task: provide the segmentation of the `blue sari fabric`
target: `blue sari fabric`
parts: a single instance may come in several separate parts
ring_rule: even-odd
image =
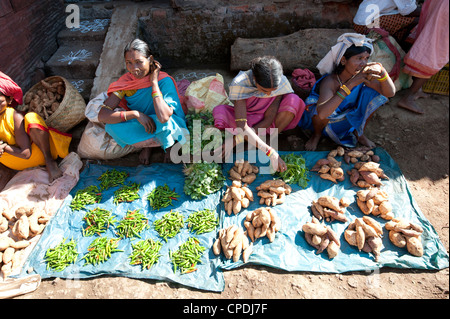
[[[368,87],[363,84],[361,84],[352,90],[351,94],[347,96],[329,118],[329,122],[322,134],[328,137],[338,144],[349,147],[355,147],[357,143],[357,138],[354,133],[356,132],[358,136],[362,135],[367,120],[373,112],[388,101],[388,99],[373,89]],[[304,113],[298,125],[304,129],[313,130],[312,117],[317,114],[317,103],[320,95],[319,91],[321,81],[328,75],[325,75],[316,82],[309,96],[305,102],[308,108]]]
[[[156,115],[152,97],[152,87],[137,90],[134,95],[125,97],[129,108],[144,113],[153,119],[157,128],[154,133],[147,133],[142,125],[135,119],[124,122],[113,124],[106,124],[105,127],[106,132],[113,137],[116,142],[122,147],[145,141],[151,139],[156,139],[161,145],[164,150],[174,145],[177,141],[183,144],[186,142],[185,136],[188,132],[185,115],[181,105],[175,85],[170,77],[166,77],[158,82],[161,91],[165,101],[174,111],[168,122],[161,124]]]

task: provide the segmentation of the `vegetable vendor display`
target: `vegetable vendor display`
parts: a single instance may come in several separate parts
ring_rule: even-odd
[[[200,199],[218,191],[223,187],[225,180],[220,164],[214,163],[198,162],[200,163],[194,163],[187,165],[183,171],[186,177],[185,179],[184,190],[185,194],[196,200]]]
[[[83,258],[85,261],[84,267],[85,266],[90,264],[95,266],[100,263],[102,263],[106,261],[110,258],[112,253],[117,252],[123,252],[123,250],[117,249],[120,239],[116,238],[99,237],[90,244],[88,248],[88,252]]]
[[[49,248],[46,253],[44,259],[47,264],[47,269],[52,269],[59,272],[64,270],[68,265],[76,262],[78,255],[77,248],[77,243],[73,239],[66,244],[66,238],[61,242],[57,246],[53,248]]]
[[[149,200],[150,206],[154,209],[158,210],[162,208],[165,208],[172,204],[172,200],[176,200],[180,197],[179,196],[175,191],[175,189],[173,190],[172,191],[166,183],[164,186],[159,186],[157,187],[148,194],[147,199]]]
[[[145,269],[149,269],[158,261],[160,256],[159,252],[162,247],[162,243],[160,241],[156,241],[152,239],[145,239],[147,240],[142,240],[132,245],[133,251],[130,257],[130,265],[141,265],[143,271]]]
[[[201,261],[201,257],[206,248],[200,245],[199,240],[191,236],[188,240],[179,246],[178,250],[169,252],[169,256],[174,266],[174,273],[176,273],[177,269],[181,271],[181,274],[186,274],[197,270],[197,263]]]
[[[111,211],[97,207],[87,212],[83,219],[85,222],[86,226],[83,230],[83,236],[92,236],[95,234],[101,235],[99,234],[106,232],[110,225],[115,223],[116,221]]]
[[[122,202],[131,202],[135,200],[140,198],[140,196],[138,193],[140,187],[140,183],[130,183],[127,185],[125,185],[116,191],[114,193],[114,201],[113,199],[114,204],[118,204]]]
[[[74,197],[71,202],[70,207],[72,209],[77,211],[83,209],[87,205],[98,203],[102,200],[102,195],[98,187],[94,185],[92,185],[77,191]]]
[[[132,211],[128,211],[126,216],[119,222],[116,228],[117,230],[116,234],[121,238],[140,237],[139,233],[140,233],[146,229],[149,228],[148,221],[144,214],[140,213],[139,209]]]

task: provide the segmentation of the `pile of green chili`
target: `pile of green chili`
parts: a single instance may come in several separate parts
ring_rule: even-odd
[[[99,237],[90,244],[88,248],[88,253],[81,259],[85,259],[85,266],[90,264],[95,266],[96,265],[102,263],[106,261],[110,258],[112,253],[117,252],[123,252],[123,250],[119,250],[117,249],[120,239],[116,238]]]
[[[143,271],[145,269],[150,269],[158,260],[160,256],[159,252],[162,247],[162,243],[160,241],[156,241],[152,239],[146,239],[140,241],[133,245],[132,244],[133,251],[130,257],[131,261],[130,262],[131,265],[141,265]]]
[[[178,268],[182,274],[190,273],[197,270],[197,263],[201,261],[201,257],[206,248],[200,245],[199,240],[191,236],[186,242],[181,245],[175,252],[169,252],[169,256],[174,266],[174,272],[175,274]]]
[[[126,215],[118,224],[116,228],[117,232],[115,233],[121,238],[140,237],[139,233],[148,228],[149,228],[148,221],[144,214],[140,213],[140,209],[137,209],[133,211],[128,211]]]
[[[100,202],[102,198],[102,195],[100,191],[97,186],[93,185],[92,185],[77,191],[69,206],[70,206],[71,209],[75,210],[79,210],[83,209],[87,205],[94,204]]]
[[[120,188],[114,192],[114,197],[113,201],[115,205],[116,204],[123,202],[131,202],[135,200],[140,198],[140,196],[138,193],[140,186],[140,184],[136,183],[130,183],[127,185],[125,185]]]
[[[219,223],[219,218],[215,216],[215,212],[209,209],[203,209],[205,210],[198,211],[190,214],[187,220],[188,227],[191,232],[196,232],[197,234],[201,234],[213,231],[215,230]]]
[[[98,180],[102,182],[101,183],[100,185],[103,190],[123,184],[130,174],[124,171],[119,171],[115,169],[111,169],[113,170],[108,170],[99,177]]]
[[[179,196],[175,191],[175,187],[172,191],[166,183],[164,186],[159,186],[157,187],[148,194],[147,199],[149,200],[150,206],[154,209],[158,210],[162,208],[169,207],[167,206],[172,205],[172,200],[178,200],[176,199],[180,197]]]
[[[77,245],[73,239],[65,244],[66,238],[61,242],[57,246],[53,248],[49,248],[46,253],[44,259],[47,263],[47,269],[52,269],[56,271],[62,271],[70,264],[76,262],[78,254],[76,247]]]
[[[107,230],[110,225],[115,223],[116,221],[114,217],[110,211],[98,207],[93,209],[86,213],[83,219],[85,222],[86,226],[83,230],[83,236],[92,236],[95,234],[99,235]]]
[[[168,238],[172,238],[179,233],[180,229],[184,226],[183,216],[179,212],[175,212],[171,211],[163,216],[161,219],[154,221],[153,225],[155,229],[162,238],[167,242]]]

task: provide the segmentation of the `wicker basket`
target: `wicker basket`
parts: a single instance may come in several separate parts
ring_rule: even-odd
[[[428,93],[444,95],[449,95],[449,65],[448,63],[445,67],[427,81],[424,85],[422,89],[425,93]]]
[[[60,105],[53,114],[49,116],[45,122],[50,127],[62,132],[67,132],[85,119],[85,114],[86,104],[84,99],[78,91],[69,81],[62,77],[58,76],[52,76],[45,79],[45,81],[51,84],[58,82],[63,82],[65,87],[65,93]],[[27,95],[33,92],[34,93],[38,90],[43,88],[41,83],[38,82],[25,94],[24,99],[25,101]],[[22,104],[21,109],[23,111],[27,111],[26,107]]]

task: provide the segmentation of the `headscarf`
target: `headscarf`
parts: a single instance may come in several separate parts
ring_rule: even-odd
[[[337,40],[337,44],[333,46],[326,56],[321,60],[317,66],[317,68],[322,75],[331,74],[333,71],[339,64],[347,49],[353,45],[358,46],[356,47],[364,46],[368,47],[371,51],[373,53],[372,39],[368,38],[364,35],[356,33],[345,33],[340,36]]]
[[[18,84],[14,82],[11,78],[2,72],[0,70],[0,92],[4,95],[12,98],[11,106],[14,107],[23,103],[23,94],[22,90]]]

